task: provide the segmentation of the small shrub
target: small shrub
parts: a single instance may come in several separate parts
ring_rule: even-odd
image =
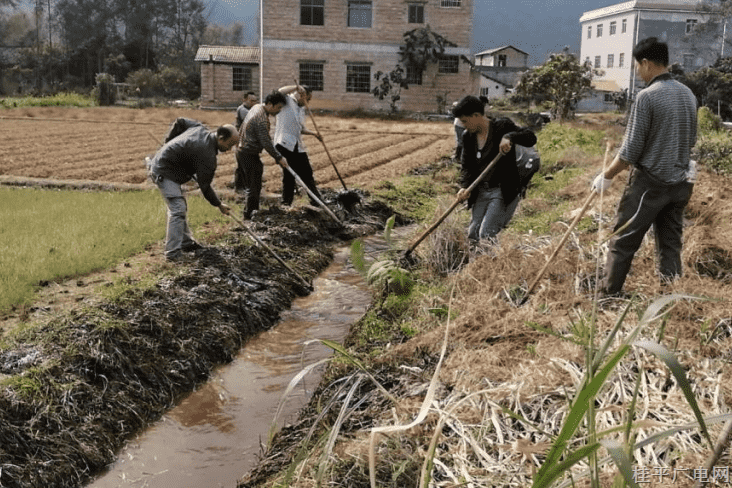
[[[96,84],[93,90],[93,95],[97,102],[101,106],[110,106],[115,104],[116,100],[116,95],[114,85],[114,78],[111,74],[103,73],[97,73],[95,78]]]
[[[721,130],[722,128],[722,120],[708,108],[703,106],[704,107],[699,108],[697,117],[698,119],[698,130],[700,135],[704,135]]]

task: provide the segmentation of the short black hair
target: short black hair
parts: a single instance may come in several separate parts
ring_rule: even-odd
[[[216,133],[217,138],[221,138],[225,140],[229,139],[233,136],[237,134],[236,130],[231,130],[234,128],[229,125],[224,125],[217,128]]]
[[[485,111],[485,107],[482,101],[478,98],[472,95],[468,95],[461,99],[452,110],[453,117],[457,117],[470,116],[476,113],[484,115]]]
[[[250,96],[255,96],[256,98],[256,94],[252,91],[248,91],[244,94],[243,98],[248,98]]]
[[[286,95],[278,91],[273,91],[264,98],[264,104],[270,104],[274,106],[279,104],[284,105],[287,103]]]
[[[633,50],[633,56],[639,63],[644,59],[654,62],[663,66],[668,66],[669,62],[669,58],[668,45],[664,42],[659,41],[656,37],[650,37],[640,41]]]

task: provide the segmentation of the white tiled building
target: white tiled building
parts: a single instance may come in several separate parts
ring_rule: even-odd
[[[702,8],[700,0],[634,0],[586,12],[580,18],[582,34],[581,39],[580,59],[591,63],[593,67],[603,70],[604,74],[598,80],[615,82],[620,90],[628,88],[631,94],[643,87],[643,83],[635,74],[632,52],[634,46],[642,39],[653,36],[668,43],[670,64],[678,63],[687,72],[713,64],[721,53],[723,32],[722,26],[716,23],[710,23],[710,14]],[[697,27],[705,23],[709,28],[700,32]]]

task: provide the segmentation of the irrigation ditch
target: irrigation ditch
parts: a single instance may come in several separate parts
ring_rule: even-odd
[[[66,313],[38,327],[28,327],[5,341],[13,345],[0,351],[0,378],[5,386],[0,393],[0,486],[15,487],[42,486],[81,487],[113,462],[125,441],[156,420],[209,377],[217,366],[231,362],[248,339],[274,325],[296,297],[309,294],[296,277],[251,239],[243,229],[234,227],[232,234],[221,243],[196,251],[191,260],[147,289],[132,288],[114,299]],[[393,212],[386,204],[364,200],[364,204],[351,211],[337,211],[344,227],[336,225],[327,215],[304,207],[287,211],[274,206],[259,213],[249,228],[306,279],[311,280],[332,262],[334,248],[353,239],[379,232]],[[406,223],[397,215],[397,224]]]

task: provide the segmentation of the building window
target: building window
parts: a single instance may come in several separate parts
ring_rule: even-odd
[[[301,25],[305,25],[324,26],[324,0],[301,0]]]
[[[324,63],[320,62],[303,62],[299,64],[299,80],[301,84],[309,86],[314,91],[323,91],[324,89],[323,75],[324,67]]]
[[[607,68],[613,68],[614,62],[614,54],[608,54],[607,59]]]
[[[623,68],[624,66],[624,53],[620,53],[619,55],[619,59],[618,66],[619,68]]]
[[[245,91],[252,90],[252,68],[248,66],[234,66],[232,72],[233,73],[232,80],[232,91]]]
[[[686,34],[690,34],[694,31],[697,24],[697,20],[695,19],[687,19],[686,22]]]
[[[424,23],[424,4],[410,4],[408,7],[408,23],[415,23],[420,24]]]
[[[592,66],[592,64],[589,56],[587,56],[585,60],[585,64],[591,66]]]
[[[371,69],[370,65],[356,64],[348,64],[347,68],[346,91],[356,93],[370,93],[370,80],[371,76],[370,73]]]
[[[614,102],[614,98],[612,94],[610,94],[606,93],[605,95],[604,93],[604,102],[607,103],[612,103]]]
[[[498,56],[498,67],[506,67],[507,65],[507,55],[503,54],[499,55]]]
[[[460,7],[461,5],[461,0],[441,0],[441,7]]]
[[[406,80],[408,84],[415,85],[422,85],[422,70],[418,69],[418,68],[411,65],[407,65],[406,70]]]
[[[612,21],[609,25],[609,35],[615,35],[616,33],[617,22],[616,21]]]
[[[459,56],[451,55],[443,55],[439,60],[438,69],[438,73],[443,74],[454,74],[459,72]]]
[[[692,54],[684,54],[683,57],[683,68],[686,72],[693,71],[694,67],[694,55]]]
[[[592,37],[592,26],[588,26],[587,31],[587,39],[591,39]]]
[[[601,56],[595,56],[594,67],[595,68],[600,68],[601,66]]]
[[[372,2],[363,0],[352,0],[348,2],[348,27],[359,28],[371,28],[372,24]]]
[[[602,37],[603,28],[603,24],[598,24],[596,30],[596,37]]]
[[[627,31],[627,19],[622,19],[621,29],[621,33],[626,33]]]

